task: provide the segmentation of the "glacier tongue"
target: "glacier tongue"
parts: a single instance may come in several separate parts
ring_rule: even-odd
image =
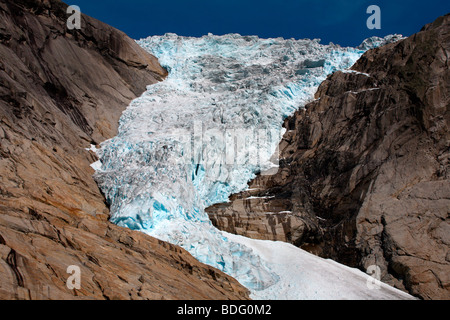
[[[261,39],[253,36],[228,35],[193,38],[167,34],[140,40],[139,44],[157,57],[162,65],[168,69],[169,75],[165,81],[149,86],[144,94],[132,102],[122,115],[117,136],[103,143],[97,151],[100,163],[93,166],[96,170],[95,177],[111,206],[111,221],[119,225],[141,231],[184,248],[200,261],[213,266],[232,276],[254,292],[264,290],[280,282],[281,275],[274,271],[270,263],[249,246],[214,228],[204,210],[207,205],[227,201],[230,194],[243,190],[257,172],[269,172],[277,168],[276,150],[283,131],[281,127],[283,119],[310,100],[318,86],[330,72],[350,67],[362,54],[361,50],[333,45],[321,45],[318,40]]]

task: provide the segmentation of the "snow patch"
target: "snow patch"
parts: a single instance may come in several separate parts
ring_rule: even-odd
[[[357,269],[347,267],[329,259],[323,259],[285,242],[249,239],[238,235],[226,234],[228,239],[252,249],[254,253],[260,257],[268,269],[280,276],[280,281],[264,290],[251,290],[251,298],[256,300],[263,299],[298,300],[323,300],[327,299],[338,300],[367,300],[371,299],[382,300],[413,299],[410,295],[383,283],[379,282],[379,289],[374,288],[370,289],[366,282],[375,280],[365,273]]]
[[[346,70],[342,70],[343,73],[349,73],[363,75],[369,77],[370,77],[370,75],[366,73],[360,72],[353,70],[348,69]]]

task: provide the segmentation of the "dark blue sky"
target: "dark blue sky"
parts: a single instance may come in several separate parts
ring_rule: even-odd
[[[450,12],[450,0],[407,1],[403,0],[277,0],[122,0],[64,0],[67,4],[79,6],[82,12],[109,24],[123,31],[135,39],[171,32],[187,36],[201,36],[210,32],[214,34],[238,33],[242,35],[257,35],[264,38],[273,37],[296,38],[321,38],[323,43],[333,42],[346,46],[356,46],[364,39],[373,35],[382,36],[393,33],[398,33],[408,36],[420,30],[424,24],[434,21],[437,17]],[[381,7],[381,30],[369,30],[365,25],[369,16],[366,12],[367,7],[373,4]]]

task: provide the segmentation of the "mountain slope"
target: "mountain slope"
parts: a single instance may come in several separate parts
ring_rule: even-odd
[[[130,101],[142,93],[148,85],[166,78],[167,71],[160,66],[156,58],[146,52],[124,33],[82,14],[81,30],[68,31],[66,27],[66,4],[59,1],[20,1],[0,0],[0,7],[0,237],[0,299],[75,299],[79,298],[162,299],[207,299],[248,298],[248,292],[234,280],[215,269],[199,263],[184,250],[142,234],[118,227],[106,221],[109,215],[105,200],[92,177],[93,169],[89,166],[97,157],[85,148],[116,135],[119,117]],[[69,275],[66,271],[69,264],[81,267],[81,290],[68,290],[65,282]]]
[[[321,85],[316,94],[316,100],[286,119],[284,126],[287,130],[280,145],[280,168],[274,176],[259,176],[250,182],[248,191],[233,195],[228,203],[215,205],[207,209],[214,224],[222,230],[260,239],[282,240],[293,243],[319,255],[364,270],[373,264],[381,268],[382,280],[424,299],[448,299],[450,295],[450,233],[449,214],[450,202],[449,163],[449,71],[448,58],[450,49],[449,26],[450,15],[445,15],[407,39],[366,52],[349,71],[332,73]]]

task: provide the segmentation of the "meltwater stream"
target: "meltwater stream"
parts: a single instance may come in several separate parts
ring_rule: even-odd
[[[100,160],[92,166],[96,169],[95,177],[111,208],[111,221],[121,226],[141,231],[184,248],[200,261],[217,268],[232,276],[252,291],[254,297],[273,299],[278,294],[271,289],[270,297],[258,293],[276,285],[286,276],[277,272],[268,261],[245,243],[213,227],[204,209],[211,204],[227,201],[230,194],[247,189],[247,183],[258,172],[269,172],[277,168],[276,148],[283,133],[281,126],[283,119],[311,100],[319,84],[333,71],[349,68],[364,51],[353,48],[343,48],[333,44],[323,45],[317,40],[262,39],[252,36],[229,35],[221,36],[208,35],[200,38],[181,37],[172,33],[140,40],[139,44],[158,58],[160,63],[169,70],[169,75],[165,81],[149,86],[144,94],[132,102],[122,115],[117,136],[103,143],[97,151]],[[282,298],[295,298],[299,295],[287,295]]]

